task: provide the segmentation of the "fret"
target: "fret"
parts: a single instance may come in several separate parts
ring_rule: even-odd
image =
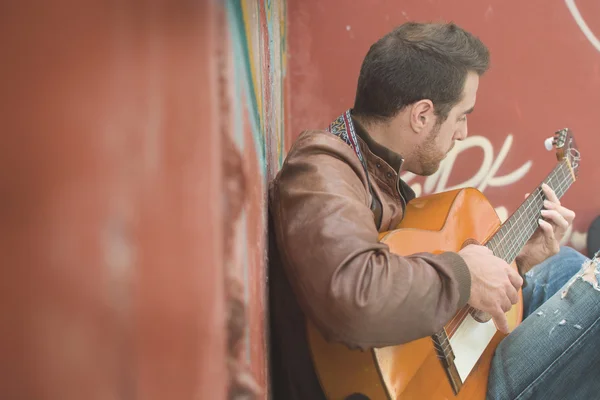
[[[563,181],[565,178],[563,171],[563,169],[561,169],[561,170],[557,172],[556,180],[558,181],[557,183],[551,186],[554,190],[559,198],[564,194],[563,189],[564,191],[564,186],[561,181]]]
[[[488,243],[489,243],[489,246],[488,246],[493,252],[496,256],[500,256],[502,252],[498,245],[498,238],[497,236],[493,236]]]
[[[543,200],[546,198],[540,185],[535,189],[521,205],[504,223],[488,242],[486,246],[492,250],[495,255],[510,263],[514,260],[523,247],[538,227],[538,221],[541,217],[540,213],[543,208]],[[559,199],[563,196],[575,180],[566,161],[561,161],[554,169],[543,181],[553,189]]]
[[[572,177],[570,169],[569,169],[567,164],[565,164],[566,168],[561,168],[561,179],[563,182],[567,182],[572,181]],[[565,184],[564,184],[559,187],[559,191],[557,193],[558,196],[561,197],[565,194],[569,186]]]

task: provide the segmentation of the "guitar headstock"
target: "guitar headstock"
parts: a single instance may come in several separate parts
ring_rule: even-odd
[[[556,153],[558,161],[568,160],[569,164],[574,176],[577,176],[581,158],[581,156],[575,141],[572,131],[567,128],[566,128],[556,131],[553,137],[547,139],[546,144],[547,149],[551,151],[552,147],[556,148]]]

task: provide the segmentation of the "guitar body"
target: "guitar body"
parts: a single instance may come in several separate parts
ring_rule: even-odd
[[[504,336],[500,332],[496,332],[456,395],[453,390],[447,373],[438,357],[431,337],[426,337],[409,343],[366,351],[352,350],[341,344],[327,342],[309,321],[307,328],[309,344],[317,374],[328,399],[341,400],[354,393],[362,393],[372,400],[395,399],[485,399],[490,364],[495,349]],[[458,251],[467,244],[475,242],[483,244],[497,231],[501,223],[493,207],[481,192],[474,189],[461,189],[415,199],[407,205],[404,219],[397,229],[380,234],[380,241],[387,244],[393,253],[407,255],[419,252],[439,253],[445,251]],[[519,302],[507,314],[511,331],[522,321],[522,295],[519,291]],[[452,332],[448,324],[445,331]]]

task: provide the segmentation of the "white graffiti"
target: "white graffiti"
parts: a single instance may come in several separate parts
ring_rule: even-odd
[[[600,52],[600,41],[595,35],[589,27],[583,18],[574,0],[565,0],[566,5],[575,20],[575,21],[586,37],[595,48]]]
[[[530,169],[532,165],[532,161],[527,161],[518,168],[507,174],[502,176],[495,176],[504,162],[509,152],[513,142],[513,135],[509,134],[506,138],[502,147],[496,157],[491,142],[486,137],[480,136],[471,136],[463,141],[457,142],[454,148],[441,164],[439,170],[433,175],[426,178],[423,184],[415,183],[411,185],[417,196],[422,195],[452,190],[463,187],[474,187],[483,192],[488,186],[493,187],[499,187],[511,185],[523,178]],[[465,151],[472,148],[478,148],[482,150],[483,154],[483,159],[479,168],[474,168],[475,172],[473,176],[462,182],[452,186],[447,186],[449,178],[454,167],[455,162],[459,155]],[[403,173],[402,177],[408,184],[417,176],[411,173]]]

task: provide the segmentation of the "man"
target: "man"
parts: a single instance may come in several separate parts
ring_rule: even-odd
[[[480,77],[488,69],[489,53],[481,41],[453,24],[404,24],[372,45],[361,67],[354,107],[335,120],[327,130],[303,131],[292,147],[281,170],[270,186],[270,296],[273,399],[324,399],[306,344],[305,322],[308,317],[328,340],[363,349],[400,344],[438,332],[465,303],[492,315],[498,329],[507,333],[508,328],[505,313],[515,303],[524,278],[484,247],[471,244],[458,252],[438,254],[422,253],[404,257],[391,253],[388,247],[378,241],[378,233],[392,229],[402,220],[406,204],[415,194],[399,177],[400,170],[422,175],[432,175],[456,142],[467,137],[467,115],[473,111]],[[567,364],[576,374],[585,375],[583,365],[595,362],[591,356],[581,357],[582,350],[564,350],[590,334],[584,329],[571,329],[558,345],[545,343],[552,327],[537,320],[535,326],[527,327],[528,319],[499,345],[488,385],[490,399],[529,397],[532,391],[546,399],[561,393],[552,383],[565,373],[551,368],[539,345],[554,346],[550,354],[566,354],[577,360]],[[562,206],[553,191],[545,186],[547,200],[538,230],[516,259],[522,276],[530,270],[524,295],[529,313],[547,300],[581,267],[584,257],[565,248],[558,256],[559,242],[574,219],[574,212]],[[598,388],[598,382],[581,383],[580,388],[569,388],[570,396],[590,387]],[[579,326],[592,325],[593,317],[578,316]]]

